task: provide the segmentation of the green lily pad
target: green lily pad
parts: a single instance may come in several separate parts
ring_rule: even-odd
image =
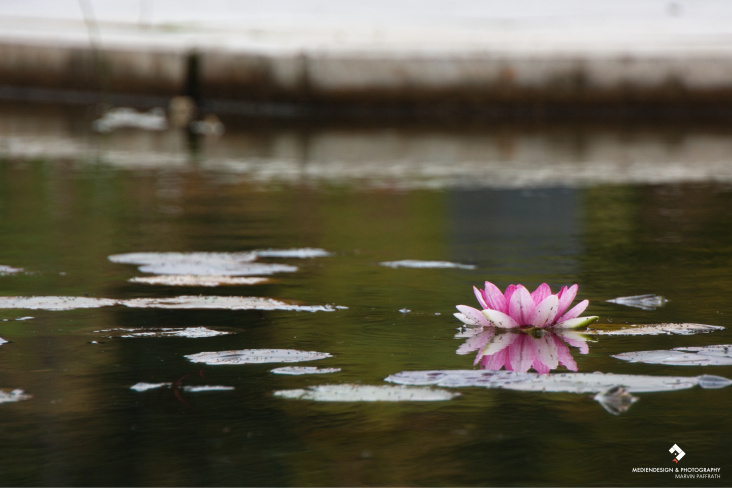
[[[310,387],[306,389],[296,389],[275,391],[274,396],[282,398],[323,402],[392,402],[415,401],[443,401],[450,400],[460,394],[438,389],[400,386],[391,386],[385,385],[379,386],[348,384],[340,385],[323,385]]]
[[[625,361],[682,366],[705,366],[732,365],[732,345],[710,345],[712,346],[690,347],[679,347],[669,350],[658,350],[627,352],[611,356]]]

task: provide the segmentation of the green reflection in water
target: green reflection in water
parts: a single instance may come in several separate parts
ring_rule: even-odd
[[[321,404],[272,398],[273,391],[326,383],[380,384],[387,375],[406,370],[470,368],[474,357],[454,354],[462,341],[453,337],[459,324],[452,316],[455,304],[475,305],[471,288],[487,279],[500,284],[580,284],[580,297],[592,300],[588,313],[612,323],[699,322],[726,326],[725,331],[708,335],[601,338],[586,356],[575,355],[580,371],[680,375],[677,368],[620,362],[609,355],[627,351],[730,343],[729,305],[732,234],[729,211],[732,193],[724,184],[600,185],[580,188],[506,189],[441,189],[367,188],[354,183],[261,186],[247,179],[230,179],[195,165],[131,170],[107,165],[101,161],[6,158],[0,162],[0,264],[24,268],[28,272],[0,277],[4,295],[84,295],[117,298],[177,296],[184,294],[254,295],[349,307],[332,313],[229,311],[131,310],[119,307],[64,312],[1,310],[0,336],[12,342],[0,346],[1,388],[21,388],[35,396],[29,401],[1,405],[0,436],[4,439],[0,467],[3,485],[255,485],[263,486],[450,485],[663,485],[677,482],[661,475],[630,473],[633,466],[669,466],[669,447],[676,442],[685,449],[689,465],[728,467],[728,390],[694,390],[643,395],[624,416],[610,417],[590,396],[462,389],[459,399],[432,404]],[[109,263],[107,255],[138,251],[232,251],[317,246],[333,252],[333,257],[282,261],[301,267],[297,273],[279,275],[274,283],[253,286],[185,289],[128,283],[137,267]],[[333,355],[316,366],[342,368],[337,374],[290,378],[268,372],[277,365],[202,367],[183,358],[197,352],[247,348],[287,348],[324,351]],[[109,339],[93,331],[118,327],[189,327],[221,328],[237,334],[203,339]],[[233,386],[235,391],[192,394],[167,388],[138,393],[128,388],[138,382],[177,382]],[[643,311],[605,302],[610,298],[641,293],[659,293],[671,300],[663,309]],[[444,260],[475,265],[475,269],[392,269],[378,263],[398,259]],[[732,374],[723,367],[685,369],[682,374]]]

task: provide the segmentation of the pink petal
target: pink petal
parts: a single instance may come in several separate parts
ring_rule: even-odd
[[[587,307],[590,301],[586,300],[583,300],[570,310],[562,315],[557,322],[562,322],[570,320],[578,317]]]
[[[543,282],[535,291],[531,293],[532,298],[535,304],[539,304],[542,301],[547,297],[552,294],[549,285]]]
[[[500,328],[506,329],[515,328],[519,326],[520,324],[516,322],[513,318],[506,314],[497,310],[487,309],[482,311],[483,316],[486,318],[490,325]]]
[[[558,298],[554,295],[549,295],[536,305],[534,309],[528,318],[528,323],[533,326],[543,328],[553,324],[556,316],[558,305]]]
[[[558,368],[558,354],[557,347],[554,341],[552,334],[546,334],[539,338],[534,340],[535,354],[535,360],[534,365],[538,362],[544,365],[546,365],[549,370]]]
[[[527,289],[522,285],[518,285],[515,291],[512,295],[509,302],[509,315],[520,325],[529,325],[529,319],[535,307],[533,300]]]
[[[507,309],[511,298],[513,294],[519,286],[512,284],[506,288],[504,295],[506,302]],[[508,310],[505,310],[506,313],[508,313]]]
[[[572,356],[567,346],[562,340],[557,337],[552,336],[557,347],[558,359],[559,363],[564,365],[567,369],[573,371],[577,371],[578,369],[577,365]]]
[[[531,342],[533,338],[525,334],[519,334],[520,338],[513,343],[508,349],[509,359],[512,370],[520,372],[527,372],[531,367],[535,358],[533,345]]]
[[[474,286],[473,289],[476,297],[481,307],[481,309],[485,309],[489,308],[485,300],[483,291]]]
[[[461,305],[455,306],[467,320],[463,320],[459,315],[460,314],[455,314],[456,318],[462,321],[467,325],[480,326],[489,326],[490,322],[486,318],[481,312],[481,311],[469,306]]]
[[[502,312],[507,314],[507,300],[503,293],[500,290],[500,289],[490,282],[486,281],[485,283],[484,298],[488,308]]]
[[[470,338],[459,347],[456,352],[457,354],[462,355],[478,350],[482,350],[488,341],[490,340],[494,333],[495,329],[491,328],[483,331]]]
[[[568,289],[567,287],[563,287],[557,295],[559,300],[559,304],[557,312],[557,316],[561,317],[575,298],[578,290],[578,285],[574,284]]]

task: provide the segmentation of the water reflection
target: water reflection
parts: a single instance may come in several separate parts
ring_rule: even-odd
[[[537,373],[546,374],[562,365],[569,370],[578,371],[577,365],[572,356],[569,346],[577,348],[581,354],[587,354],[589,350],[586,338],[577,332],[557,329],[551,330],[540,329],[520,330],[504,330],[491,327],[486,327],[467,332],[472,336],[458,348],[457,354],[467,354],[478,350],[474,363],[484,369],[491,370],[499,370],[504,369],[508,371],[526,372],[533,368]]]

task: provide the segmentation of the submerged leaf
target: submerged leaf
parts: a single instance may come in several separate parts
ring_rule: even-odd
[[[645,295],[628,296],[607,300],[607,302],[638,308],[645,310],[655,310],[656,308],[664,306],[669,301],[664,297],[659,295],[649,294],[643,294]]]
[[[326,385],[314,386],[307,389],[296,389],[275,391],[273,395],[281,398],[327,402],[390,402],[413,401],[447,401],[460,394],[438,389],[397,386],[378,386],[347,384],[340,385]]]
[[[186,385],[178,389],[188,392],[224,391],[230,391],[236,389],[232,386],[210,385]],[[160,383],[150,383],[140,382],[130,387],[130,389],[139,392],[143,392],[148,390],[166,387],[171,387],[174,385],[170,382]]]
[[[475,269],[475,265],[469,265],[465,264],[442,261],[405,260],[401,260],[397,261],[391,261],[378,263],[382,266],[394,268],[399,268],[403,267],[410,268],[450,268],[471,269]]]
[[[689,335],[699,333],[707,333],[725,329],[721,326],[690,323],[663,323],[659,324],[653,324],[638,326],[632,324],[629,328],[617,329],[602,329],[588,330],[584,333],[595,335],[659,335],[663,334],[672,335]]]
[[[526,391],[584,393],[600,393],[616,386],[622,386],[629,392],[642,392],[669,391],[690,388],[698,385],[704,387],[699,377],[657,376],[603,373],[565,373],[549,374],[525,373],[509,371],[475,370],[435,370],[433,371],[406,371],[387,377],[385,381],[405,385],[452,387],[464,387],[477,386],[489,388],[499,388]]]
[[[732,345],[711,345],[713,346],[693,347],[679,347],[669,350],[659,350],[628,352],[614,355],[611,357],[631,362],[639,362],[653,364],[660,364],[684,366],[732,365]]]
[[[213,365],[234,365],[268,363],[285,363],[317,360],[332,357],[327,353],[312,351],[303,351],[288,349],[246,349],[244,350],[238,350],[211,352],[205,352],[184,356],[193,362],[198,362]]]

